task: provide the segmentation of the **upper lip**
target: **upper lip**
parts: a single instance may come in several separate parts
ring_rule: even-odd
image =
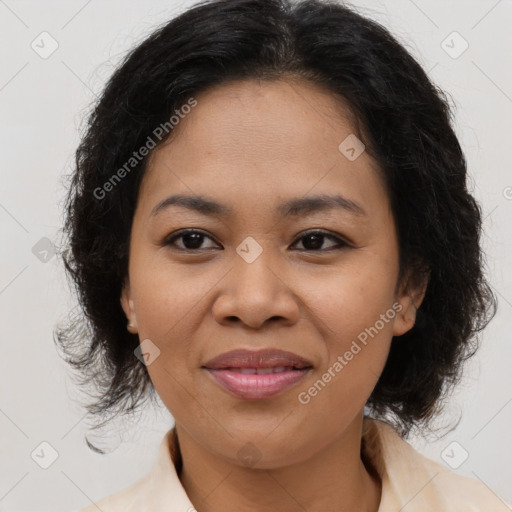
[[[211,369],[234,368],[270,368],[283,367],[308,368],[313,365],[307,360],[294,353],[277,349],[265,349],[254,351],[242,349],[238,349],[221,354],[211,359],[202,366]]]

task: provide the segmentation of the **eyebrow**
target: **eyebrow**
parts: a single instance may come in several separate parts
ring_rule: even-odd
[[[351,214],[358,216],[366,216],[367,214],[360,204],[354,201],[339,195],[318,195],[313,197],[291,199],[280,204],[277,208],[277,214],[282,217],[305,216],[312,213],[336,209],[341,209]],[[150,216],[153,217],[171,206],[176,206],[190,210],[209,216],[218,216],[227,217],[233,215],[233,210],[228,206],[207,198],[200,196],[193,196],[177,194],[168,197],[159,202],[153,209]]]

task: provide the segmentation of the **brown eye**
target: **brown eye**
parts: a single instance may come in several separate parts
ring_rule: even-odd
[[[212,240],[212,238],[207,235],[203,232],[198,230],[192,229],[184,230],[174,234],[170,237],[167,237],[164,241],[162,245],[168,245],[176,247],[179,250],[192,251],[210,249],[213,247],[201,247],[204,241],[204,239],[208,239]],[[181,239],[182,239],[182,247],[176,245],[175,241]]]
[[[294,245],[302,241],[303,248],[296,249],[296,250],[316,252],[325,252],[333,250],[337,250],[351,246],[346,241],[339,237],[327,232],[315,230],[302,234],[297,240]],[[171,246],[176,249],[184,251],[197,252],[214,249],[214,246],[207,247],[203,246],[205,240],[214,240],[203,231],[195,229],[187,229],[174,233],[166,238],[161,245],[166,246]],[[335,241],[334,245],[323,247],[326,240]],[[181,240],[180,245],[175,242]]]
[[[311,231],[299,237],[298,241],[303,241],[303,245],[304,249],[300,249],[298,250],[313,251],[321,252],[336,249],[338,249],[349,245],[345,241],[338,237],[329,233],[321,231]],[[336,243],[334,246],[326,248],[321,249],[326,239],[334,240]]]

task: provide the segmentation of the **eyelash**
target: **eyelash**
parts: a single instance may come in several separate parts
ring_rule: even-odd
[[[351,247],[351,245],[340,237],[321,230],[311,230],[303,233],[294,241],[294,245],[298,241],[307,236],[315,235],[337,241],[339,246],[328,249],[300,249],[298,250],[309,252],[327,252],[335,250],[340,250],[347,247]],[[185,252],[190,252],[188,253],[207,251],[215,248],[199,249],[190,249],[178,247],[174,244],[175,240],[183,237],[189,234],[199,234],[214,241],[213,238],[202,231],[197,229],[184,229],[165,238],[161,245],[164,246],[174,246],[174,249]]]

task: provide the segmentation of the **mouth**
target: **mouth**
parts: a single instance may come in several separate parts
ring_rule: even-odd
[[[265,375],[275,373],[281,373],[296,370],[303,370],[309,367],[300,368],[288,366],[281,366],[279,367],[263,367],[259,368],[249,367],[241,367],[211,368],[207,368],[210,370],[222,371],[224,370],[247,375],[251,375],[255,374],[260,375]]]
[[[250,368],[216,369],[206,369],[216,382],[224,389],[233,395],[239,398],[246,399],[259,400],[272,397],[281,393],[289,389],[299,383],[307,374],[312,368],[299,369],[279,367],[277,368],[260,369]]]
[[[213,379],[217,383],[226,391],[237,398],[259,400],[272,397],[289,389],[303,380],[313,367],[310,362],[294,353],[271,349],[257,351],[237,350],[222,354],[207,362],[203,367]]]

